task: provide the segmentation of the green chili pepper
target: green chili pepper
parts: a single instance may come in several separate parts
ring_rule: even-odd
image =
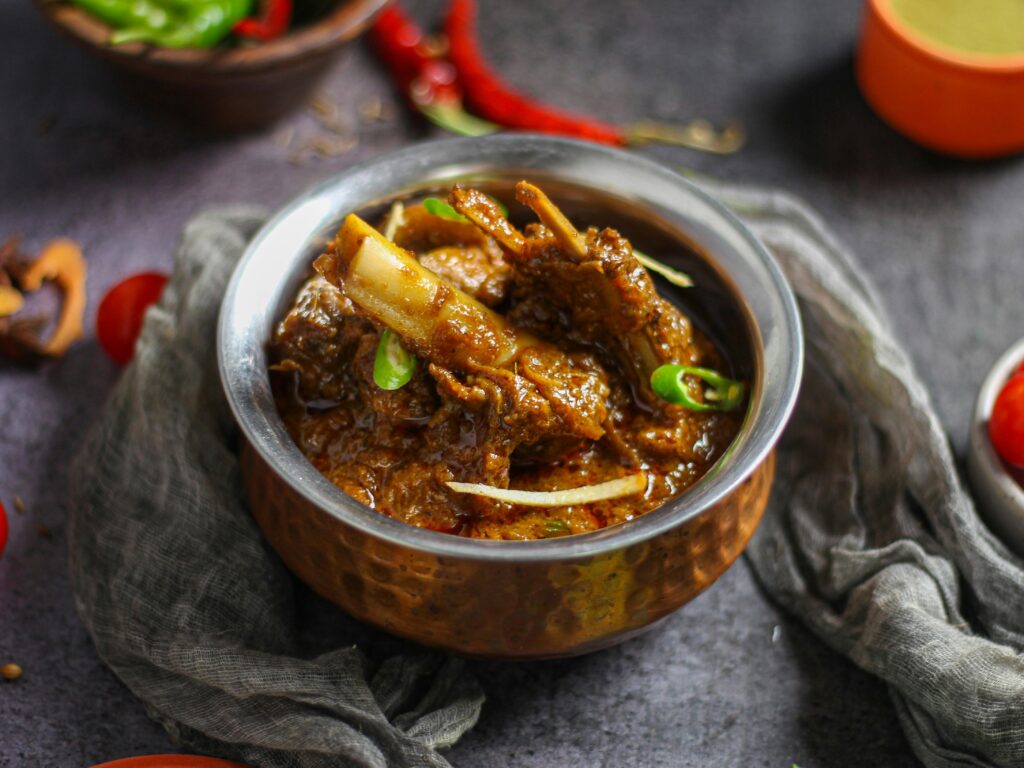
[[[559,519],[549,519],[544,521],[542,527],[544,538],[564,536],[573,533],[566,521]]]
[[[168,48],[211,48],[226,37],[236,23],[250,14],[252,0],[161,0],[174,10],[171,23],[165,29],[155,30],[142,26],[128,27],[119,30],[112,35],[110,41],[112,45],[140,41]]]
[[[422,202],[423,206],[430,214],[442,218],[457,221],[468,221],[468,219],[457,211],[448,203],[440,199],[432,197],[427,197]],[[507,218],[509,213],[507,207],[498,200],[492,196],[488,196],[498,207],[503,215]]]
[[[427,212],[437,217],[455,221],[468,221],[465,216],[459,213],[448,203],[440,199],[432,197],[423,199],[422,203]]]
[[[147,0],[69,0],[74,4],[101,20],[116,28],[126,28],[147,29],[158,31],[167,28],[172,20],[168,10],[158,3]]]
[[[381,388],[387,390],[396,390],[407,384],[411,379],[415,369],[416,359],[413,355],[403,348],[398,337],[386,328],[382,335],[376,353],[373,374],[374,382]]]
[[[695,411],[714,411],[725,412],[730,411],[742,404],[746,394],[746,384],[727,378],[715,371],[705,368],[676,365],[662,365],[653,372],[650,381],[653,391],[662,399],[672,404],[679,405]],[[704,392],[704,402],[697,401],[690,395],[688,383],[683,379],[687,375],[696,377],[710,386]]]

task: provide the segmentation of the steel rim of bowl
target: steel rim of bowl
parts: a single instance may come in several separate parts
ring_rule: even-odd
[[[645,158],[624,151],[573,140],[526,134],[502,134],[494,136],[445,140],[415,145],[355,166],[304,193],[271,217],[249,244],[234,271],[223,300],[218,325],[218,366],[229,404],[246,439],[268,466],[311,503],[370,536],[440,556],[487,561],[552,561],[585,557],[647,541],[703,513],[730,495],[771,452],[794,409],[803,369],[803,333],[795,297],[774,257],[731,211],[679,174]],[[756,321],[754,345],[760,374],[759,393],[732,445],[711,471],[678,498],[627,523],[569,537],[527,541],[501,541],[463,538],[421,529],[386,516],[355,501],[314,468],[296,446],[279,418],[270,389],[265,345],[291,290],[288,281],[299,265],[308,270],[311,247],[332,237],[342,215],[430,186],[470,177],[509,177],[533,172],[631,201],[687,233],[709,252],[746,302],[745,312]]]
[[[969,442],[969,468],[973,482],[982,482],[1002,494],[1005,499],[1011,500],[1020,510],[1024,511],[1024,490],[1011,475],[1002,459],[996,452],[988,433],[988,423],[997,397],[1015,369],[1024,359],[1024,339],[1021,339],[1000,356],[982,383],[975,401],[972,417],[971,435]],[[981,477],[981,472],[985,472],[988,477]],[[1024,524],[1023,519],[1018,525]]]

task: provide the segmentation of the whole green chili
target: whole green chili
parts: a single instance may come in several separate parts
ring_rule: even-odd
[[[373,375],[374,381],[380,388],[387,390],[396,390],[404,386],[410,381],[415,370],[416,358],[401,346],[399,337],[386,328],[381,337],[375,356]]]
[[[148,29],[155,31],[165,30],[172,20],[168,10],[159,3],[148,0],[70,0],[70,2],[113,27],[121,29],[125,28]]]
[[[114,45],[139,41],[169,48],[211,48],[225,38],[237,22],[249,15],[253,0],[162,0],[163,4],[171,10],[172,22],[165,28],[157,30],[142,26],[128,27],[116,31],[109,41]]]
[[[746,385],[742,382],[730,379],[711,369],[678,365],[662,365],[653,372],[650,381],[652,389],[658,397],[672,404],[682,406],[691,410],[704,412],[709,411],[728,412],[741,405],[746,395]],[[709,385],[704,391],[703,402],[697,401],[691,396],[688,382],[684,381],[684,376],[694,376]]]

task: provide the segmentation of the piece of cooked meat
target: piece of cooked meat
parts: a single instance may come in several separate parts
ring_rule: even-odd
[[[515,273],[516,317],[551,314],[552,307],[567,316],[572,337],[585,344],[598,344],[611,351],[629,376],[636,391],[642,394],[650,405],[661,405],[649,387],[650,374],[663,363],[694,365],[700,356],[689,320],[673,305],[659,295],[648,272],[634,256],[630,243],[615,230],[590,228],[582,235],[541,190],[526,182],[516,184],[517,199],[535,211],[544,226],[531,228],[526,236],[508,237],[508,224],[499,222],[487,198],[460,188],[453,189],[449,199],[458,212],[490,229],[492,236],[502,236],[516,248],[507,254]]]
[[[498,243],[472,223],[440,218],[431,214],[421,204],[404,208],[402,222],[397,228],[393,243],[416,254],[420,264],[487,306],[494,307],[506,298],[511,282],[512,272]]]
[[[664,362],[718,367],[723,362],[714,347],[673,305],[661,298],[627,240],[611,229],[579,231],[537,188],[521,182],[516,194],[541,219],[520,233],[493,199],[478,190],[455,188],[448,199],[468,221],[435,216],[418,204],[387,220],[393,242],[353,215],[314,266],[320,274],[304,285],[276,331],[270,350],[275,397],[288,429],[302,452],[328,479],[358,501],[406,523],[447,533],[486,538],[528,539],[594,530],[642,515],[696,482],[721,455],[739,426],[737,414],[693,412],[656,399],[649,387],[650,371]],[[538,492],[597,484],[639,470],[647,477],[646,491],[631,497],[555,508],[525,507],[447,488],[452,480]],[[385,390],[374,381],[375,360],[384,328],[390,330],[417,360],[411,379],[399,389]]]

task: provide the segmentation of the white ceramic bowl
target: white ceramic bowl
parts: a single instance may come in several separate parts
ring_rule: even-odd
[[[1010,468],[996,453],[988,434],[988,423],[996,398],[1013,371],[1024,359],[1024,339],[1021,339],[999,358],[982,384],[975,403],[968,446],[968,470],[981,515],[993,531],[1012,549],[1024,557],[1024,489],[1011,472]]]

